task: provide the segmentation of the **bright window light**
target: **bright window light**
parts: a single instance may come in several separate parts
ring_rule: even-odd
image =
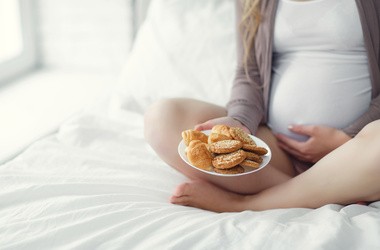
[[[19,0],[0,0],[0,63],[8,60],[13,58],[17,56],[22,52],[23,48],[22,29],[21,22]]]

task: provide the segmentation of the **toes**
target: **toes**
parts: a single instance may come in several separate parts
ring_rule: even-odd
[[[191,186],[190,183],[183,183],[176,187],[176,188],[173,193],[173,196],[177,197],[186,196],[184,195],[189,195],[190,187]]]
[[[173,204],[181,205],[186,206],[188,206],[190,203],[190,198],[187,196],[183,196],[179,197],[177,196],[173,196],[170,198],[170,202]]]
[[[174,204],[186,206],[188,206],[191,204],[193,183],[183,183],[176,187],[176,188],[173,193],[173,194],[170,199],[170,202]]]
[[[188,206],[198,207],[199,204],[198,204],[201,199],[202,201],[202,191],[207,188],[209,184],[203,181],[199,180],[194,180],[192,181],[187,183],[183,183],[176,187],[170,200],[171,203],[179,205]]]

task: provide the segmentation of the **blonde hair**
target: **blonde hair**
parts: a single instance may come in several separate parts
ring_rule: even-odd
[[[260,22],[261,18],[260,9],[260,0],[241,0],[242,8],[242,16],[240,24],[240,29],[242,36],[243,47],[244,51],[243,58],[243,63],[248,79],[250,79],[248,72],[248,64],[249,60],[251,60],[250,56],[250,52],[254,45],[254,39],[258,29]]]

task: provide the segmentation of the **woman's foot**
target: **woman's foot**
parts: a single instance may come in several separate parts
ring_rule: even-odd
[[[194,207],[198,208],[212,211],[217,212],[237,212],[241,211],[246,210],[245,203],[245,196],[229,192],[215,186],[207,182],[199,180],[195,180],[190,182],[179,185],[175,190],[172,197],[170,198],[170,202],[174,204]]]

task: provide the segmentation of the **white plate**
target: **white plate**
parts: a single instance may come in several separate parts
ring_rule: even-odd
[[[269,162],[271,158],[271,151],[269,147],[265,142],[258,138],[252,135],[249,136],[254,140],[257,145],[257,146],[266,148],[268,151],[267,155],[262,156],[263,160],[259,168],[256,169],[248,167],[245,167],[245,172],[240,174],[223,174],[217,173],[212,170],[210,171],[198,168],[193,165],[188,161],[185,150],[186,150],[186,146],[183,140],[179,143],[178,148],[178,152],[181,158],[190,166],[198,170],[211,175],[222,176],[238,176],[250,174],[258,171],[265,167]],[[206,130],[201,132],[205,133],[207,135],[209,135],[211,131],[211,130]]]

